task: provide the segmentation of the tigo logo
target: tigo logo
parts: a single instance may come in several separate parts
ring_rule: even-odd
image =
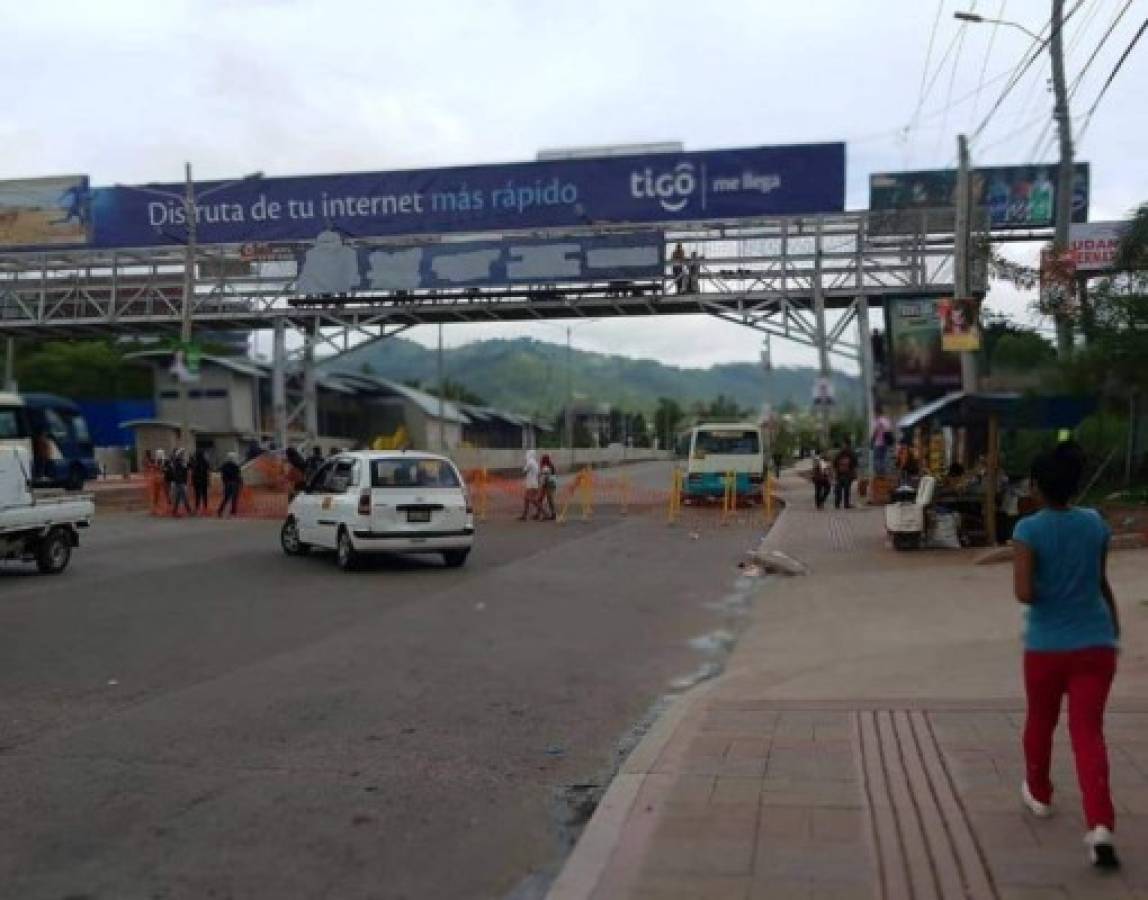
[[[697,186],[693,163],[682,162],[675,166],[672,172],[655,173],[648,167],[641,171],[631,173],[631,196],[637,199],[650,198],[657,199],[665,210],[671,212],[678,212],[685,208]]]

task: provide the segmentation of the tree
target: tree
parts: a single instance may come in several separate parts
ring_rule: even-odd
[[[1121,243],[1115,259],[1115,266],[1118,271],[1129,273],[1138,272],[1142,273],[1148,270],[1148,203],[1142,203],[1133,215],[1130,226]]]
[[[123,349],[108,341],[49,341],[30,346],[19,346],[15,361],[15,375],[22,391],[48,392],[79,400],[143,398],[151,397],[153,393],[153,376],[147,367],[133,364],[124,358]]]
[[[667,449],[673,447],[675,437],[679,428],[685,417],[685,412],[675,400],[665,397],[659,397],[654,415],[654,428],[659,441]]]
[[[631,434],[633,441],[634,447],[649,447],[651,443],[649,430],[643,413],[637,412],[633,417],[631,423]]]
[[[988,372],[1011,371],[1029,371],[1053,363],[1056,357],[1055,346],[1034,330],[1020,326],[1003,316],[986,318],[982,330],[982,353],[988,364]]]
[[[485,399],[461,383],[446,377],[443,382],[442,396],[444,400],[479,406],[486,405]],[[416,379],[404,382],[407,386],[423,391],[435,397],[440,395],[438,383],[422,387]]]

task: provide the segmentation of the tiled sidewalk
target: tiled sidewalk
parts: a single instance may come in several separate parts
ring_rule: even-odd
[[[896,698],[866,695],[863,667],[842,668],[839,696],[800,697],[800,652],[789,672],[770,671],[757,657],[779,647],[811,640],[803,619],[776,606],[760,611],[731,661],[730,672],[680,708],[633,753],[550,896],[555,900],[592,897],[596,900],[692,898],[1029,898],[1148,897],[1148,706],[1126,692],[1110,713],[1108,732],[1124,868],[1116,875],[1102,876],[1088,866],[1067,733],[1058,733],[1055,770],[1058,816],[1038,822],[1020,808],[1022,703],[1011,689],[1016,650],[1009,641],[978,652],[996,667],[975,684],[1009,680],[1010,691],[913,696],[913,677],[924,680],[930,657],[906,634],[906,690]],[[897,616],[899,597],[875,597],[887,574],[920,592],[922,583],[941,596],[970,591],[962,561],[886,551],[878,511],[816,513],[804,500],[804,486],[790,484],[792,504],[769,542],[811,563],[813,576],[776,587],[812,599],[822,585],[827,609],[855,609],[872,601],[875,615]],[[824,609],[809,603],[808,629],[823,628]],[[826,664],[814,661],[815,687],[825,685]],[[906,615],[928,609],[907,598]],[[1000,580],[1008,573],[978,573],[978,578]],[[923,620],[921,630],[946,628]],[[781,633],[765,638],[772,623]]]

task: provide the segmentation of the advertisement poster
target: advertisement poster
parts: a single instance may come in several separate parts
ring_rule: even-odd
[[[1072,252],[1076,271],[1081,272],[1103,272],[1112,270],[1116,253],[1120,243],[1129,226],[1129,222],[1109,221],[1107,222],[1073,223],[1070,228],[1069,247]]]
[[[932,394],[938,395],[961,386],[960,356],[955,353],[945,352],[942,340],[942,324],[936,297],[920,298],[888,298],[885,304],[888,330],[891,346],[891,385],[917,395]]]
[[[90,197],[88,179],[83,175],[4,181],[0,182],[0,247],[84,245],[90,238]]]
[[[257,245],[278,242],[314,242],[322,232],[333,232],[346,241],[358,238],[639,224],[841,212],[845,201],[845,147],[842,142],[426,169],[287,177],[251,178],[233,182],[202,182],[196,184],[198,235],[200,242]],[[93,245],[102,248],[145,247],[183,242],[187,231],[182,184],[169,184],[143,190],[126,186],[95,189],[92,199]]]
[[[941,323],[942,347],[945,352],[972,352],[979,351],[981,344],[981,334],[979,324],[979,302],[974,298],[959,299],[951,298],[943,298],[937,302],[937,310]]]
[[[1055,165],[1023,165],[973,169],[970,176],[973,207],[986,209],[993,230],[1046,228],[1053,226],[1055,218],[1057,169]],[[907,172],[875,173],[870,176],[870,210],[877,211],[951,208],[956,206],[957,173],[955,169]],[[1089,163],[1079,163],[1074,166],[1073,222],[1087,222],[1089,203]]]

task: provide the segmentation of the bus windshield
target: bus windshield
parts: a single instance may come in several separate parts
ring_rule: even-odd
[[[694,449],[695,454],[716,455],[756,455],[760,453],[760,437],[757,431],[748,430],[744,431],[700,431],[696,434]]]

